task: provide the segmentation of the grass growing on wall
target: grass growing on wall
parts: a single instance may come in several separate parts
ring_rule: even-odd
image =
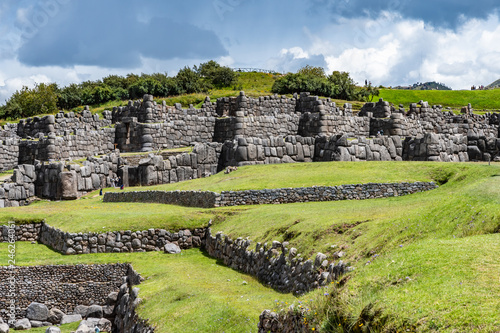
[[[187,250],[178,255],[168,255],[161,252],[109,254],[95,254],[76,256],[64,256],[54,252],[42,245],[19,242],[17,244],[16,263],[20,265],[73,264],[98,264],[122,262],[130,263],[146,280],[139,285],[139,296],[143,301],[139,308],[140,317],[147,318],[158,327],[158,333],[169,332],[257,332],[258,317],[264,308],[273,308],[276,299],[290,304],[299,299],[291,295],[278,293],[262,285],[253,277],[239,273],[222,265],[217,260],[210,258],[197,249]],[[0,262],[7,262],[7,244],[3,243],[0,246]],[[36,258],[32,253],[37,253]]]

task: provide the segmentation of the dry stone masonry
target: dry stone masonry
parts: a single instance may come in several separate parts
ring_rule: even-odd
[[[105,193],[103,202],[141,202],[171,204],[189,207],[198,207],[203,208],[248,205],[275,204],[284,204],[291,203],[348,200],[360,200],[401,196],[434,189],[438,186],[433,182],[417,182],[415,183],[391,183],[387,184],[375,183],[352,185],[322,186],[299,188],[287,188],[256,190],[236,191],[223,191],[219,194],[214,192],[206,191],[149,191],[113,192]]]
[[[256,98],[247,97],[242,91],[238,97],[225,97],[213,102],[207,97],[201,108],[161,105],[154,102],[151,95],[145,95],[142,101],[130,101],[128,105],[103,112],[102,116],[91,114],[88,108],[79,113],[59,113],[54,116],[28,118],[16,124],[6,124],[0,130],[0,170],[8,170],[20,165],[36,165],[35,178],[23,175],[23,180],[7,181],[0,192],[0,208],[26,204],[35,196],[52,199],[74,199],[91,191],[111,185],[111,180],[120,176],[125,186],[165,184],[213,175],[229,166],[324,161],[481,161],[500,160],[499,114],[475,115],[470,105],[464,108],[463,113],[456,115],[438,105],[431,106],[423,101],[411,104],[408,111],[401,105],[397,108],[382,99],[375,103],[366,103],[358,114],[354,114],[350,103],[340,107],[330,100],[304,93],[290,97],[276,95]],[[152,152],[150,156],[131,164],[112,156],[119,151],[126,152]],[[192,151],[169,156],[152,153],[163,148],[194,147]],[[97,155],[106,155],[98,159],[90,159],[80,166],[71,161],[87,158]]]

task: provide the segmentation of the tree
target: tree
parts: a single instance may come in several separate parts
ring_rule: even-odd
[[[41,83],[34,86],[33,90],[24,85],[22,89],[15,92],[6,103],[3,109],[5,118],[15,119],[29,117],[41,114],[48,114],[57,112],[58,88],[55,83],[49,84]]]
[[[308,65],[306,65],[306,66],[299,69],[297,73],[305,75],[309,75],[322,78],[325,78],[325,72],[323,68],[321,67],[316,67]]]
[[[334,84],[337,88],[336,98],[346,100],[355,100],[357,96],[356,95],[356,88],[355,83],[350,76],[348,72],[334,71],[327,79]]]
[[[277,79],[274,83],[272,88],[272,92],[280,94],[290,94],[304,92],[310,92],[311,94],[328,97],[335,97],[337,91],[336,86],[324,77],[320,77],[319,72],[311,72],[305,71],[301,73],[290,73]]]
[[[76,107],[82,104],[82,98],[83,90],[81,86],[73,83],[68,86],[63,88],[59,90],[57,105],[60,109],[64,109],[68,110]]]
[[[220,88],[227,87],[235,83],[237,77],[235,72],[229,67],[222,66],[213,60],[208,61],[208,62],[200,64],[199,67],[194,66],[194,70],[208,83],[216,87]]]
[[[202,82],[201,77],[198,71],[191,69],[190,67],[186,66],[178,72],[175,78],[176,79],[180,94],[181,93],[194,93],[203,91],[204,85]]]

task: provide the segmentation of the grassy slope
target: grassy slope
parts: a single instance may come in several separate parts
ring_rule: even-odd
[[[64,256],[54,252],[42,245],[19,242],[16,245],[16,261],[18,265],[73,264],[128,262],[146,279],[140,286],[140,296],[144,301],[139,308],[140,315],[151,320],[158,328],[157,332],[238,332],[256,332],[258,318],[263,308],[273,308],[276,298],[291,303],[297,300],[293,295],[283,295],[263,286],[250,276],[239,273],[220,264],[217,260],[210,258],[197,249],[185,251],[180,255],[168,255],[158,252],[119,254],[96,254],[80,256]],[[3,243],[0,246],[0,262],[7,262],[7,244]],[[37,253],[36,257],[33,256],[33,251]]]
[[[411,103],[416,103],[421,100],[428,101],[430,105],[442,105],[445,107],[459,108],[471,103],[473,108],[480,110],[484,109],[491,110],[500,110],[500,89],[467,91],[468,90],[452,91],[426,90],[407,90],[381,89],[379,97],[396,105],[403,104],[407,109]]]
[[[152,187],[130,188],[125,190],[148,190],[153,189],[176,190],[210,190],[214,191],[313,186],[318,185],[333,185],[374,182],[431,181],[439,172],[440,168],[439,164],[419,163],[370,162],[366,163],[304,163],[281,165],[266,165],[240,168],[231,174],[220,173],[214,176],[180,183]],[[38,202],[26,207],[0,209],[0,222],[12,220],[23,222],[46,220],[50,224],[67,231],[99,231],[131,229],[143,230],[152,227],[164,227],[168,229],[191,228],[206,225],[208,220],[216,215],[222,216],[233,211],[245,210],[245,208],[214,209],[210,210],[153,204],[130,203],[132,204],[114,203],[104,204],[96,192],[83,199],[75,201],[48,202],[46,201]],[[117,189],[107,189],[104,191],[120,191]],[[265,210],[265,206],[258,208]]]
[[[436,165],[414,162],[407,163],[391,162],[374,163],[370,162],[364,163],[336,162],[315,162],[313,163],[298,163],[282,165],[257,165],[249,167],[239,167],[238,170],[229,174],[219,173],[213,176],[179,183],[146,187],[142,188],[149,190],[209,190],[217,192],[223,191],[288,187],[327,186],[375,182],[432,181],[434,173],[440,167]],[[139,188],[129,188],[125,191],[135,191]]]
[[[107,230],[121,227],[134,229],[131,224],[137,216],[145,215],[143,227],[147,228],[149,218],[156,224],[153,212],[164,215],[165,224],[174,217],[181,221],[184,215],[200,216],[200,224],[210,218],[214,219],[213,232],[220,230],[234,237],[249,237],[254,241],[286,240],[307,257],[318,251],[331,254],[340,250],[346,252],[343,258],[356,267],[349,285],[349,311],[354,315],[369,303],[378,300],[386,312],[420,325],[423,330],[437,329],[441,331],[468,331],[472,330],[493,331],[500,329],[497,313],[500,306],[498,281],[500,230],[500,165],[439,163],[325,163],[270,166],[262,169],[256,167],[240,168],[237,172],[174,185],[194,189],[231,189],[314,185],[320,181],[330,184],[375,181],[418,180],[440,179],[447,182],[436,190],[404,197],[372,200],[253,206],[248,207],[199,210],[149,204],[99,204],[95,198],[71,202],[38,204],[38,206],[0,210],[0,218],[5,221],[10,216],[22,216],[25,209],[34,217],[50,213],[48,222],[75,231],[98,228],[100,223],[105,223]],[[78,213],[84,204],[98,208]],[[127,219],[105,220],[112,216],[122,216],[124,211]],[[233,178],[231,183],[220,181],[225,177]],[[153,269],[146,261],[144,270]],[[69,212],[75,215],[70,219],[64,216]],[[215,182],[212,186],[200,182]]]

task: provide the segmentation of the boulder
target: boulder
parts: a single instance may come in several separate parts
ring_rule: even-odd
[[[31,327],[33,328],[42,327],[43,325],[44,324],[40,321],[32,320],[30,320]]]
[[[171,243],[169,243],[164,246],[164,252],[167,253],[172,254],[176,254],[181,253],[181,250],[179,246],[175,244]]]
[[[71,315],[64,315],[61,320],[61,325],[75,322],[80,321],[82,320],[82,316],[79,314],[73,314]]]
[[[84,305],[79,305],[74,308],[73,314],[77,314],[81,315],[82,318],[87,317],[87,315],[89,307]]]
[[[63,312],[57,308],[53,308],[49,311],[49,315],[47,320],[53,324],[58,324],[60,323],[63,316],[65,315],[64,312]]]
[[[5,323],[1,323],[0,326],[0,333],[8,333],[9,331],[9,325]]]
[[[112,328],[112,324],[110,320],[103,318],[101,318],[98,323],[98,328],[99,326],[100,331],[105,332],[111,332]]]
[[[90,329],[84,322],[80,323],[80,324],[75,332],[76,333],[95,333],[94,330]]]
[[[45,332],[46,333],[61,333],[61,331],[58,327],[52,326],[50,327],[48,327]]]
[[[102,318],[103,316],[103,310],[101,306],[97,305],[91,305],[88,309],[86,317],[98,318]]]
[[[29,320],[42,321],[48,320],[47,319],[49,315],[49,311],[47,307],[43,304],[37,302],[33,302],[28,306],[27,310],[27,314],[26,315]]]
[[[108,294],[106,301],[107,305],[115,305],[117,301],[118,296],[118,292],[110,292],[112,293]]]
[[[31,324],[29,320],[30,319],[24,318],[23,319],[17,320],[14,325],[14,329],[17,330],[27,330],[31,329]]]

